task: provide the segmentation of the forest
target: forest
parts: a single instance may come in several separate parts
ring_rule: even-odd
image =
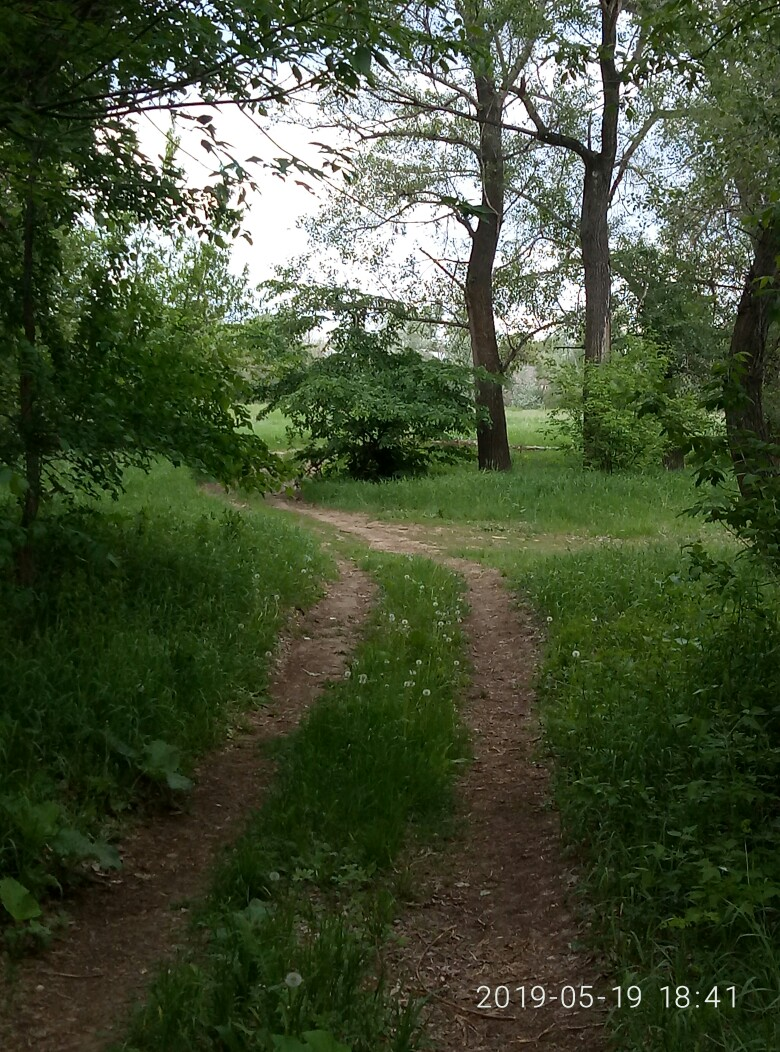
[[[427,0],[400,5],[382,0],[8,0],[0,14],[0,976],[0,1042],[7,1050],[156,1052],[492,1052],[520,1046],[564,1052],[765,1052],[780,1047],[780,107],[780,7],[775,0]],[[307,245],[267,276],[270,184],[307,197],[297,223]]]

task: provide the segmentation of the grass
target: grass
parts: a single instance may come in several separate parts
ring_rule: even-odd
[[[323,505],[363,512],[375,517],[433,523],[496,525],[530,534],[563,533],[587,537],[640,538],[682,538],[701,533],[701,526],[680,513],[694,501],[694,490],[688,474],[659,471],[651,475],[603,475],[597,472],[583,472],[573,463],[543,452],[515,456],[511,473],[480,473],[472,463],[417,479],[401,479],[378,484],[340,479],[314,481],[303,484],[305,497]]]
[[[577,850],[584,876],[582,890],[593,933],[611,963],[617,984],[642,988],[641,1006],[616,1012],[612,1022],[616,1046],[622,1052],[689,1049],[763,1050],[780,1047],[778,937],[780,888],[780,759],[778,595],[750,565],[722,564],[722,583],[692,565],[687,572],[679,551],[669,546],[632,550],[582,551],[519,566],[511,579],[516,590],[530,594],[549,625],[549,643],[540,683],[547,738],[556,773],[556,796],[568,840]],[[699,1009],[666,1008],[662,987],[689,987]],[[722,1001],[717,1007],[704,1001],[717,985]],[[735,1009],[725,995],[729,986],[737,987]]]
[[[146,798],[165,796],[183,786],[194,759],[219,741],[242,710],[262,703],[269,655],[289,607],[312,602],[329,567],[309,535],[275,516],[258,514],[249,519],[199,491],[187,472],[161,466],[150,476],[132,475],[127,496],[118,505],[50,520],[40,545],[38,598],[2,584],[0,643],[3,670],[0,713],[0,872],[37,896],[51,892],[89,857],[109,865],[115,860],[105,841],[124,812]]]
[[[277,451],[286,450],[291,447],[287,433],[287,429],[289,422],[280,410],[273,410],[266,416],[254,421],[254,430],[266,443],[271,450]],[[254,416],[262,407],[258,404],[249,407]]]
[[[606,959],[615,986],[640,988],[641,1005],[614,1011],[609,1023],[614,1048],[622,1052],[760,1052],[780,1046],[778,949],[780,886],[780,625],[777,587],[737,552],[726,536],[678,514],[696,498],[686,473],[637,476],[588,473],[559,456],[533,454],[519,460],[510,476],[481,476],[472,468],[457,468],[425,479],[374,486],[338,481],[310,484],[307,495],[324,503],[395,519],[505,529],[515,544],[471,547],[469,553],[501,567],[517,595],[531,600],[548,627],[548,642],[538,683],[563,832],[581,871],[581,905],[592,941]],[[681,552],[681,541],[704,537],[708,551],[694,558]],[[540,543],[524,544],[527,533]]]
[[[510,444],[517,445],[558,445],[560,440],[551,437],[546,431],[548,416],[546,410],[520,410],[509,407],[506,411],[508,432]],[[290,445],[286,429],[289,422],[280,410],[274,410],[266,416],[255,421],[254,429],[272,450],[287,450]],[[250,406],[253,414],[261,409],[260,405]]]
[[[410,833],[430,837],[447,824],[453,779],[465,757],[465,740],[454,703],[463,675],[461,581],[445,570],[421,559],[371,556],[365,563],[382,584],[382,602],[344,679],[332,685],[298,730],[279,750],[279,772],[270,797],[217,872],[209,902],[200,919],[206,942],[186,953],[160,974],[122,1049],[126,1052],[189,1052],[214,1046],[270,1052],[274,1049],[373,1052],[380,1048],[401,1052],[420,1048],[416,1005],[403,1003],[389,988],[377,959],[394,912],[397,889],[392,867]]]
[[[511,407],[506,407],[507,428],[510,445],[534,445],[553,446],[560,445],[561,441],[557,436],[551,437],[547,430],[549,415],[546,409],[518,409]]]

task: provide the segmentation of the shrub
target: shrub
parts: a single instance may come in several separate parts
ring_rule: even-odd
[[[353,317],[341,324],[331,338],[332,352],[288,373],[271,393],[266,412],[279,407],[291,421],[291,433],[305,435],[309,440],[297,455],[320,471],[345,471],[354,478],[373,481],[424,472],[435,461],[451,460],[462,452],[455,446],[441,443],[472,432],[476,425],[472,372],[463,366],[424,357],[409,348],[399,348],[398,320],[388,318],[372,332]]]
[[[593,465],[607,471],[645,468],[659,465],[676,449],[668,431],[679,429],[682,420],[695,423],[698,430],[711,430],[711,423],[693,392],[668,392],[668,358],[654,343],[638,337],[627,337],[615,349],[609,360],[598,365],[584,362],[555,364],[551,367],[550,378],[559,394],[558,406],[552,410],[552,428],[563,436],[579,451],[583,451],[583,392],[586,369],[590,420],[590,437],[593,443]]]

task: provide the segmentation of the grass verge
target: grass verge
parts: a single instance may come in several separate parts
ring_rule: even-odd
[[[405,880],[391,868],[411,830],[418,836],[432,836],[446,826],[454,777],[466,755],[466,743],[454,701],[463,680],[462,582],[446,570],[423,559],[373,555],[365,563],[382,585],[381,603],[344,679],[331,685],[298,731],[278,747],[279,771],[271,795],[216,874],[210,899],[200,918],[203,942],[160,973],[122,1048],[125,1052],[185,1052],[215,1048],[267,1052],[410,1051],[419,1047],[418,1007],[391,991],[383,973],[379,952]]]
[[[240,711],[262,702],[268,659],[288,608],[312,603],[329,568],[309,534],[274,515],[246,516],[199,492],[188,473],[160,466],[151,476],[132,475],[127,496],[116,506],[50,520],[40,544],[36,595],[0,584],[0,657],[3,669],[0,704],[0,890],[3,903],[19,922],[37,922],[39,896],[53,892],[87,860],[113,866],[119,859],[106,843],[120,815],[140,800],[185,788],[193,759],[218,742]],[[30,929],[22,926],[8,932],[21,937]]]

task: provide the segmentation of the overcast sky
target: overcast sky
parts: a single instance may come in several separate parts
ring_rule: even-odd
[[[259,188],[259,193],[249,192],[244,227],[252,236],[252,245],[242,238],[237,239],[233,248],[234,269],[239,272],[247,265],[252,285],[274,276],[275,269],[303,253],[307,247],[306,234],[295,226],[299,218],[316,211],[319,195],[328,191],[303,175],[291,173],[284,181],[256,164],[247,166]],[[320,151],[310,145],[313,140],[322,141],[326,135],[295,124],[265,122],[266,135],[234,106],[218,112],[205,107],[203,112],[214,112],[218,138],[231,143],[233,156],[243,163],[252,155],[269,160],[287,154],[297,155],[315,167],[319,164]],[[200,144],[203,134],[202,129],[187,120],[176,124],[182,141],[178,159],[192,185],[205,185],[214,169],[213,159]],[[156,157],[164,150],[166,132],[171,128],[166,116],[154,115],[140,117],[137,126],[142,150],[152,157]],[[314,194],[295,183],[298,178],[313,185]]]

